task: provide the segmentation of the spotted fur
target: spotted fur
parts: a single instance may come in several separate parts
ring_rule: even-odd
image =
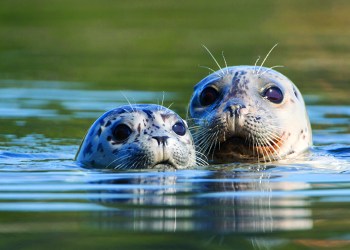
[[[235,67],[227,67],[211,74],[202,80],[195,86],[189,107],[188,120],[196,146],[214,162],[223,163],[243,160],[265,162],[296,156],[312,145],[312,133],[303,98],[296,86],[286,77],[280,73],[270,68],[251,66],[237,66]],[[264,96],[264,91],[272,86],[279,88],[283,95],[283,101],[279,103],[273,103]],[[201,94],[208,86],[217,90],[218,96],[216,100],[209,105],[201,105]]]
[[[107,112],[97,119],[90,128],[79,149],[76,156],[76,160],[88,167],[124,169],[147,168],[172,168],[179,169],[191,167],[195,165],[200,165],[205,161],[196,159],[195,149],[192,137],[186,123],[174,112],[162,106],[156,105],[138,104],[140,105],[132,105],[122,106]],[[125,124],[130,128],[131,132],[127,139],[119,142],[115,131],[116,127],[121,124]],[[173,128],[176,123],[184,126],[185,134],[181,135],[177,134]]]

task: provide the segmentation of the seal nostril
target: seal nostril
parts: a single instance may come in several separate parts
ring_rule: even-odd
[[[245,105],[241,104],[232,104],[230,105],[225,109],[230,112],[230,116],[232,117],[235,116],[237,117],[241,115],[241,109],[246,108]]]
[[[167,136],[153,136],[152,138],[156,140],[158,143],[158,145],[162,145],[161,144],[165,146],[168,138],[170,137]]]

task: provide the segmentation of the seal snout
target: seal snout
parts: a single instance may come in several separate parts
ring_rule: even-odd
[[[241,114],[242,109],[244,109],[247,107],[243,104],[239,103],[231,103],[229,104],[228,104],[224,111],[229,112],[231,118],[232,117],[239,117]]]
[[[153,136],[152,138],[156,140],[158,144],[158,146],[162,145],[165,146],[167,145],[167,141],[169,138],[169,136]]]
[[[228,131],[227,130],[227,135],[230,136],[236,135],[241,133],[240,132],[244,126],[245,115],[247,114],[247,108],[245,104],[239,100],[234,100],[236,101],[231,101],[226,104],[224,109],[223,110],[225,114],[227,127]]]
[[[152,139],[156,140],[158,145],[158,149],[154,149],[154,163],[152,167],[153,168],[177,168],[177,163],[176,165],[173,159],[173,154],[171,149],[168,144],[168,140],[171,137],[167,136],[152,136]]]

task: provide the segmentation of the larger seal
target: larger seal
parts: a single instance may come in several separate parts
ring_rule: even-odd
[[[174,112],[162,106],[156,105],[140,104],[122,106],[107,112],[94,122],[84,139],[76,157],[77,161],[89,167],[123,169],[148,168],[168,168],[181,169],[190,167],[196,165],[196,157],[194,144],[186,123]]]
[[[238,161],[251,161],[266,162],[296,156],[312,145],[312,133],[308,116],[302,95],[294,83],[282,74],[270,68],[251,66],[235,66],[223,68],[202,79],[194,88],[194,92],[189,107],[189,124],[193,129],[192,133],[197,146],[216,163],[224,163]]]

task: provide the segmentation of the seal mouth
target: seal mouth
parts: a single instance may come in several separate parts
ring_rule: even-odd
[[[233,136],[228,138],[218,146],[215,148],[216,156],[220,159],[228,159],[251,160],[255,160],[270,161],[278,158],[278,152],[283,142],[283,137],[278,137],[268,140],[253,140],[248,137],[238,136]]]
[[[227,139],[228,142],[229,140],[231,144],[232,143],[242,147],[242,146],[255,152],[264,151],[264,153],[268,153],[266,152],[272,153],[279,149],[279,148],[282,144],[282,137],[275,138],[270,140],[266,140],[254,141],[248,138],[241,137],[237,136],[233,136]]]
[[[172,168],[173,169],[177,169],[177,168],[171,161],[167,160],[165,160],[155,163],[153,167],[151,168],[158,169],[168,169]]]

